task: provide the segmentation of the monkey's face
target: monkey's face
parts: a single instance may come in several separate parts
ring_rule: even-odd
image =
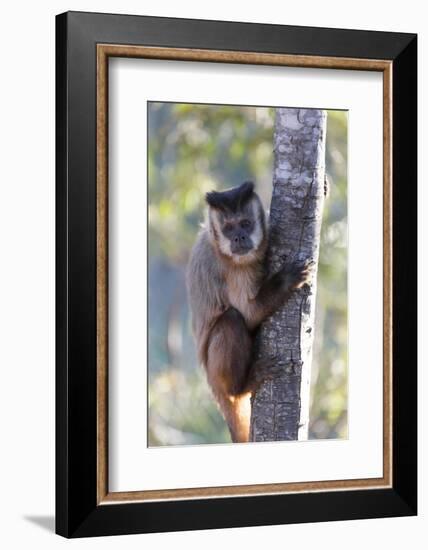
[[[247,182],[240,186],[223,192],[212,192],[207,194],[206,199],[209,206],[209,220],[210,230],[214,243],[223,255],[230,257],[236,263],[248,263],[259,259],[262,245],[266,239],[265,217],[262,205],[258,196],[254,191],[253,183]]]
[[[222,236],[229,241],[230,245],[231,254],[243,255],[253,250],[254,246],[252,235],[254,227],[254,221],[250,219],[250,216],[244,216],[224,216],[221,226]]]

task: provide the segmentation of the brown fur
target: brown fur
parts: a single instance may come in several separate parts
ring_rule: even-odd
[[[222,193],[216,193],[206,199],[214,205],[209,207],[207,228],[201,231],[194,246],[189,263],[187,280],[193,327],[199,359],[206,371],[208,382],[224,416],[234,442],[248,441],[249,431],[250,396],[263,379],[264,373],[268,376],[272,363],[253,360],[253,332],[265,318],[269,316],[290,297],[292,290],[303,285],[309,275],[309,265],[301,266],[290,271],[283,269],[271,278],[265,278],[265,257],[268,239],[265,217],[259,197],[247,185],[225,192],[226,198],[222,203]],[[250,240],[252,248],[245,252],[233,253],[231,242],[240,238],[246,246]],[[235,224],[235,232],[230,238],[225,235],[225,224]],[[243,219],[251,222],[251,231],[242,231],[239,225]],[[246,194],[240,195],[241,187]]]

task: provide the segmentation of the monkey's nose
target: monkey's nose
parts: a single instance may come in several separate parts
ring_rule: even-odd
[[[246,236],[244,235],[240,235],[242,236],[236,236],[234,237],[234,241],[235,243],[239,243],[241,241],[243,243],[247,242],[246,241]]]

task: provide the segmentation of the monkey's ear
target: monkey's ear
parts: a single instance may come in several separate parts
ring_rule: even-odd
[[[223,210],[225,206],[224,203],[224,193],[218,192],[216,191],[206,192],[205,198],[208,205],[213,208]]]

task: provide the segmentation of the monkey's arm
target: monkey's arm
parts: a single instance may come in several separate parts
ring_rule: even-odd
[[[302,287],[310,278],[313,265],[312,261],[292,268],[283,268],[265,281],[254,299],[250,301],[250,328],[254,329],[268,317],[272,315],[275,311],[289,300],[294,290]]]

